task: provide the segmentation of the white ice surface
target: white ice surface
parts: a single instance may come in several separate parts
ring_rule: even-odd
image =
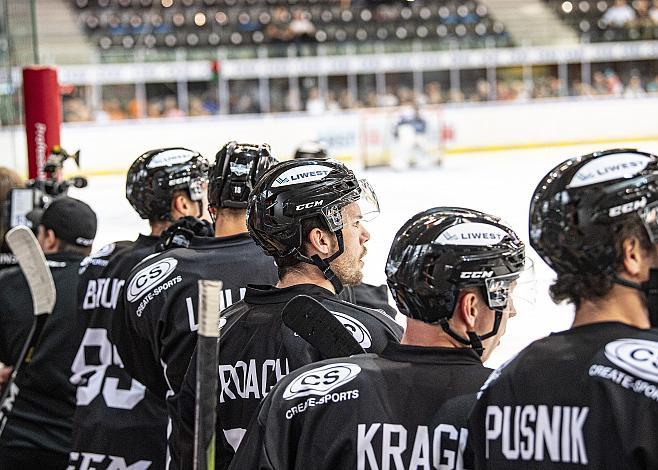
[[[397,172],[389,168],[370,169],[362,173],[376,190],[381,206],[381,215],[366,225],[371,234],[366,260],[365,281],[380,284],[385,282],[384,266],[390,244],[398,228],[415,213],[436,206],[457,206],[473,208],[499,216],[508,222],[527,244],[527,214],[530,197],[539,179],[558,163],[567,158],[606,148],[637,148],[658,154],[658,142],[644,142],[635,144],[581,145],[582,146],[457,155],[446,158],[443,166]],[[568,328],[573,316],[571,307],[553,305],[546,293],[553,273],[529,247],[528,253],[534,259],[537,284],[537,295],[534,307],[522,311],[508,323],[507,333],[486,365],[496,367],[532,341],[553,332]],[[106,243],[122,239],[135,239],[137,232],[148,233],[148,225],[137,216],[126,200],[124,194],[125,176],[91,177],[88,188],[71,191],[71,195],[89,202],[99,216],[99,226],[94,248],[99,248]]]

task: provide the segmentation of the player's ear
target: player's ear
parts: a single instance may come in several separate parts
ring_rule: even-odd
[[[643,271],[643,262],[646,257],[646,253],[643,252],[640,241],[637,237],[631,236],[623,240],[621,250],[623,269],[627,275],[633,278],[641,275]]]
[[[172,198],[172,202],[171,211],[172,219],[175,220],[181,217],[189,215],[197,215],[198,209],[191,200],[185,193],[181,191],[179,192],[177,191]]]
[[[310,248],[309,255],[317,254],[322,258],[326,258],[332,254],[333,244],[333,240],[329,232],[316,227],[310,230],[306,240]]]
[[[475,292],[467,290],[461,292],[458,299],[456,308],[453,317],[457,316],[456,320],[462,323],[466,327],[466,331],[474,331],[478,313],[478,298]]]

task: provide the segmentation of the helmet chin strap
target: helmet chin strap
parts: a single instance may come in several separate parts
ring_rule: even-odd
[[[649,274],[649,279],[641,284],[623,279],[617,276],[614,277],[614,282],[621,285],[641,291],[646,295],[647,301],[647,306],[649,314],[649,319],[651,327],[658,327],[658,268],[651,268]]]
[[[332,285],[337,295],[341,293],[343,289],[343,285],[330,266],[330,262],[334,260],[344,252],[344,242],[342,233],[342,229],[335,232],[338,243],[338,249],[334,254],[327,258],[320,258],[320,256],[316,254],[310,257],[304,255],[296,248],[293,253],[298,260],[314,265],[319,268],[323,275]]]
[[[496,308],[495,313],[494,324],[491,331],[481,336],[474,331],[467,331],[468,339],[460,335],[453,330],[451,328],[449,324],[449,318],[443,318],[439,320],[439,324],[448,335],[462,344],[469,346],[481,357],[484,352],[482,341],[487,339],[497,334],[502,321],[503,311]]]

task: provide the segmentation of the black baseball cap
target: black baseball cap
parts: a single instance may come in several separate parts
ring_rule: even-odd
[[[91,246],[95,237],[97,228],[97,218],[95,213],[90,206],[79,200],[66,196],[57,198],[46,208],[40,221],[40,225],[43,225],[47,229],[52,229],[57,237],[62,240],[71,244],[86,247]]]

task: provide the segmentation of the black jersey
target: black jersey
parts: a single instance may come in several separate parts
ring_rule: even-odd
[[[323,361],[300,369],[282,380],[265,399],[250,426],[230,468],[244,470],[323,470],[342,469],[377,470],[386,468],[399,470],[440,468],[446,470],[472,468],[472,453],[466,445],[468,437],[467,418],[475,399],[475,394],[490,373],[472,349],[437,348],[403,345],[390,343],[380,356],[372,354]]]
[[[177,416],[176,405],[177,394],[196,344],[197,334],[198,279],[221,280],[220,308],[224,308],[239,300],[244,294],[248,282],[276,282],[277,272],[273,258],[266,256],[248,234],[244,234],[220,238],[194,237],[189,248],[179,248],[159,253],[134,268],[126,285],[125,292],[126,312],[124,317],[125,322],[117,326],[123,330],[112,333],[123,338],[118,344],[126,369],[149,389],[166,400],[170,418]],[[132,354],[128,358],[122,351],[127,342],[147,350],[141,355]],[[175,437],[177,430],[175,421],[170,434]],[[175,469],[176,457],[174,452],[172,458]]]
[[[46,255],[52,274],[56,291],[56,302],[52,313],[47,320],[31,361],[23,365],[15,381],[16,397],[0,440],[0,445],[7,448],[47,450],[67,457],[70,449],[72,420],[75,407],[75,387],[69,382],[70,368],[84,332],[84,326],[77,315],[76,300],[78,277],[78,267],[83,256],[70,253],[59,253]],[[14,366],[34,320],[32,299],[27,282],[19,267],[5,269],[0,274],[0,361]]]
[[[580,326],[534,342],[492,375],[485,385],[471,417],[469,425],[477,460],[477,469],[572,469],[576,468],[637,470],[658,468],[658,333],[654,330],[643,330],[620,323],[611,322]]]
[[[154,251],[158,237],[140,235],[135,242],[117,242],[106,246],[81,262],[78,295],[78,314],[86,324],[86,330],[71,368],[71,382],[77,386],[72,446],[68,470],[85,469],[92,465],[98,469],[131,467],[156,469],[165,468],[167,414],[164,400],[145,389],[144,385],[131,377],[123,367],[123,362],[109,336],[114,317],[124,316],[121,294],[131,269]]]
[[[293,370],[321,359],[318,352],[285,326],[282,321],[281,312],[286,303],[297,295],[304,294],[315,298],[334,314],[353,334],[363,348],[370,352],[381,352],[389,341],[398,342],[402,334],[402,328],[383,312],[358,306],[342,301],[331,292],[317,285],[303,284],[283,289],[267,286],[249,286],[244,300],[227,309],[220,324],[222,328],[219,356],[217,443],[218,447],[216,468],[226,468],[260,402],[276,382]],[[193,432],[195,379],[197,374],[193,359],[181,391],[180,406],[182,429],[180,444],[183,468],[189,468],[192,462],[191,447]]]

